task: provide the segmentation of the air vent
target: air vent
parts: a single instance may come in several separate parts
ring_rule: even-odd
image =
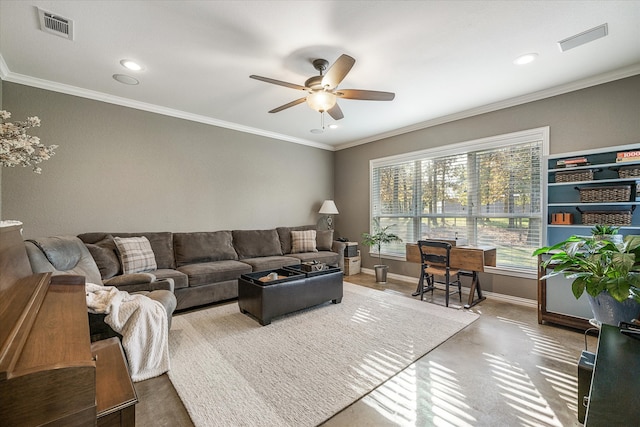
[[[62,17],[38,8],[41,30],[73,41],[73,21],[67,18]]]
[[[560,49],[563,52],[585,44],[598,39],[604,37],[608,34],[608,24],[606,23],[601,25],[565,39],[558,42]]]

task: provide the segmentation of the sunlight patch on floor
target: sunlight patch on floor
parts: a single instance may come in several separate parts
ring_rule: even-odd
[[[418,368],[413,364],[386,383],[363,398],[363,402],[392,422],[402,425],[424,426],[425,425],[455,427],[471,427],[478,421],[469,413],[473,410],[465,403],[467,399],[460,386],[457,373],[435,362],[430,361],[425,372],[420,373],[421,380],[418,385],[416,378],[416,369],[424,370],[423,366]]]
[[[525,370],[518,366],[518,365],[496,355],[484,353],[485,358],[492,370],[494,379],[496,380],[501,391],[501,395],[507,400],[507,404],[519,413],[518,417],[521,421],[523,426],[554,427],[562,427],[562,424],[553,411],[547,401],[541,394]]]

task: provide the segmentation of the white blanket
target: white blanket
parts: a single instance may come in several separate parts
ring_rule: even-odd
[[[106,313],[105,321],[112,329],[122,335],[122,344],[127,356],[130,375],[134,382],[140,381],[161,375],[169,370],[168,333],[168,326],[166,312],[162,304],[143,295],[132,295],[124,291],[119,291],[116,287],[102,286],[91,283],[86,283],[86,299],[88,308],[91,313]]]

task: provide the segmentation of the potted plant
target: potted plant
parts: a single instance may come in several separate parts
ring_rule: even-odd
[[[373,247],[374,245],[377,249],[379,260],[379,264],[374,266],[376,277],[376,282],[381,283],[386,283],[386,279],[388,268],[388,266],[382,264],[381,249],[382,244],[390,243],[398,241],[401,242],[401,238],[395,234],[389,232],[388,229],[393,226],[389,226],[381,227],[379,219],[374,219],[374,234],[366,233],[362,234],[363,241],[362,241],[365,246]]]
[[[572,281],[572,293],[577,299],[586,291],[596,321],[617,326],[620,321],[630,321],[640,316],[640,236],[634,235],[624,236],[619,244],[604,235],[595,235],[589,236],[572,236],[565,240],[554,245],[540,248],[532,255],[551,254],[543,264],[543,268],[553,267],[552,271],[541,278],[543,279],[561,274]],[[608,234],[613,230],[607,230]]]
[[[592,235],[594,239],[601,240],[610,240],[617,244],[623,242],[623,236],[618,233],[620,227],[609,225],[595,225],[591,230]]]

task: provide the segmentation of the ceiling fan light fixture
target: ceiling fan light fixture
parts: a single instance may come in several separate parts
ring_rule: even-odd
[[[311,92],[306,98],[306,103],[313,109],[319,112],[325,112],[332,108],[336,103],[337,97],[334,93],[322,90],[318,91]]]

